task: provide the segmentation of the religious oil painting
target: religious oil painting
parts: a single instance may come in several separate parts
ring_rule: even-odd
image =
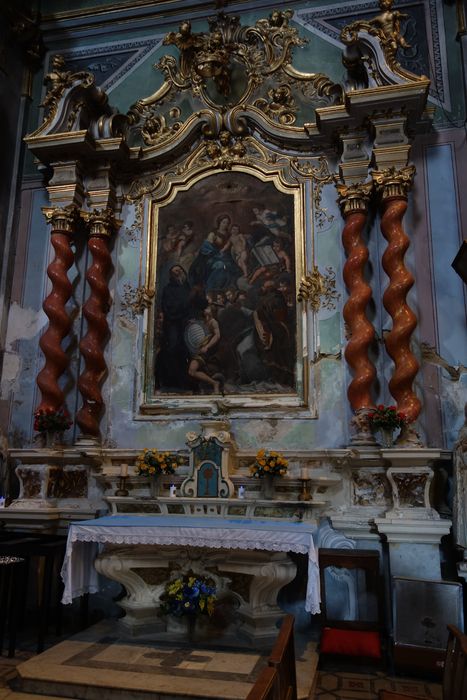
[[[294,394],[297,390],[297,356],[295,196],[286,191],[282,191],[273,183],[243,171],[210,174],[178,192],[167,205],[157,207],[153,270],[155,274],[155,303],[152,321],[152,360],[153,397],[180,395],[223,397]]]

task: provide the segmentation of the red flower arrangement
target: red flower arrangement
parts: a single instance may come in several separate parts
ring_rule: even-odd
[[[70,428],[73,422],[69,413],[65,406],[57,410],[50,409],[37,409],[34,414],[34,430],[40,433],[53,432],[61,432]]]
[[[408,423],[407,416],[403,413],[397,411],[397,407],[393,405],[393,406],[386,407],[380,403],[372,412],[368,414],[368,418],[371,428],[376,430],[381,429],[386,429],[395,430],[393,429],[401,428]]]

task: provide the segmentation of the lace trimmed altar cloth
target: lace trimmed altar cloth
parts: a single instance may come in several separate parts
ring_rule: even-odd
[[[63,604],[71,603],[72,599],[86,593],[93,593],[99,590],[98,575],[93,564],[102,544],[145,545],[173,545],[240,550],[260,550],[308,554],[308,577],[305,606],[305,610],[314,614],[320,612],[320,594],[318,562],[312,536],[317,526],[304,522],[281,522],[252,519],[231,519],[184,516],[128,516],[114,515],[87,521],[71,523],[69,528],[66,552],[61,574],[64,583]]]

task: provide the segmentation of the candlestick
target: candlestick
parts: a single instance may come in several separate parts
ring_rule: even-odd
[[[307,478],[299,478],[302,483],[302,492],[299,494],[298,499],[300,501],[310,501],[311,499],[311,493],[309,489],[309,479]]]
[[[120,475],[119,480],[118,488],[115,492],[115,496],[126,497],[129,495],[129,491],[126,488],[126,481],[128,477],[126,476]]]

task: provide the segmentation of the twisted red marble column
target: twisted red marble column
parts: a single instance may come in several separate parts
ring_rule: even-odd
[[[349,292],[349,296],[344,307],[343,313],[350,337],[344,353],[347,362],[353,373],[353,377],[346,392],[355,416],[352,422],[356,432],[352,439],[354,444],[371,444],[375,442],[368,423],[368,415],[373,405],[371,394],[371,388],[376,376],[376,369],[369,357],[369,349],[375,337],[375,329],[366,316],[366,309],[372,295],[371,288],[364,278],[364,269],[369,257],[368,249],[362,238],[362,232],[367,220],[368,201],[373,187],[373,183],[360,183],[349,187],[338,183],[339,201],[345,222],[342,239],[347,258],[343,271],[344,281]]]
[[[72,324],[72,320],[66,309],[66,304],[72,294],[72,287],[67,274],[74,261],[74,256],[70,243],[75,231],[77,219],[77,211],[75,207],[71,206],[63,209],[59,208],[44,210],[47,221],[51,223],[51,242],[56,255],[47,268],[47,274],[52,283],[52,288],[49,294],[43,302],[43,308],[49,320],[49,324],[39,343],[41,349],[45,356],[45,365],[38,375],[36,380],[41,393],[41,401],[37,409],[44,410],[50,409],[55,411],[61,408],[64,402],[64,394],[59,385],[58,380],[69,364],[69,359],[60,345],[69,332]]]
[[[107,370],[104,354],[104,346],[109,333],[109,328],[106,318],[110,305],[110,296],[107,279],[112,265],[108,245],[109,238],[116,225],[112,210],[106,209],[102,211],[97,210],[84,216],[90,227],[88,247],[93,260],[85,275],[90,289],[90,294],[83,307],[83,314],[87,322],[87,332],[80,342],[79,349],[84,359],[85,367],[78,380],[78,387],[83,399],[83,404],[75,417],[82,434],[96,438],[100,437],[99,424],[103,412],[104,404],[100,386]]]
[[[419,368],[419,364],[410,347],[410,340],[417,323],[417,317],[407,304],[406,297],[414,282],[413,276],[405,265],[404,260],[410,241],[402,226],[402,221],[407,208],[407,193],[412,184],[415,171],[414,165],[399,170],[393,168],[383,171],[374,171],[373,176],[377,189],[381,193],[382,209],[381,230],[388,244],[382,258],[382,265],[389,279],[389,283],[383,295],[383,303],[392,320],[392,329],[385,337],[384,341],[388,353],[394,362],[394,369],[389,385],[389,389],[397,404],[398,411],[404,413],[411,424],[416,420],[421,410],[421,403],[412,387],[415,378]],[[399,442],[408,442],[419,445],[419,440],[413,428],[409,427],[402,431]]]

